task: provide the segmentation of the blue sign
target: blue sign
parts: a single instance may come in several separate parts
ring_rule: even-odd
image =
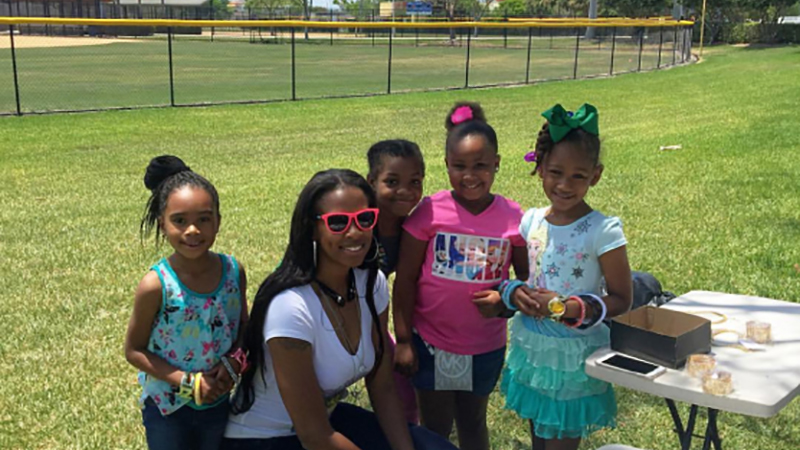
[[[406,3],[406,13],[408,14],[431,15],[433,10],[432,3],[420,1],[410,1]]]

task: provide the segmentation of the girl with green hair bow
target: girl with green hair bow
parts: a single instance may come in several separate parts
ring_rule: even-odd
[[[592,352],[609,344],[609,331],[603,320],[628,311],[632,300],[631,275],[626,252],[626,241],[620,220],[593,210],[585,200],[590,188],[599,182],[604,168],[600,161],[599,119],[597,110],[593,105],[585,104],[572,114],[558,104],[541,114],[548,120],[539,133],[534,152],[525,155],[525,160],[536,164],[532,175],[539,177],[550,205],[528,210],[521,221],[520,232],[527,244],[530,272],[527,282],[508,286],[502,296],[509,309],[519,311],[510,322],[509,350],[500,388],[506,397],[506,406],[530,422],[534,449],[577,449],[581,440],[597,429],[615,426],[616,402],[611,385],[586,375],[583,362]]]

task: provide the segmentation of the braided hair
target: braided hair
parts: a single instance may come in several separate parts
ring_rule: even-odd
[[[579,128],[570,131],[559,143],[566,142],[576,144],[584,150],[595,166],[599,164],[600,160],[600,140],[598,136],[587,132]],[[535,146],[535,167],[531,174],[535,175],[547,157],[553,150],[556,144],[552,138],[549,129],[549,122],[545,122],[538,134]]]
[[[219,198],[215,187],[205,178],[191,170],[180,158],[170,155],[164,155],[152,159],[147,167],[144,179],[145,187],[151,191],[151,195],[148,200],[140,224],[140,235],[142,240],[155,229],[155,241],[157,246],[162,236],[162,231],[157,225],[166,208],[169,195],[174,191],[188,185],[203,189],[210,195],[214,204],[217,216],[219,216]]]
[[[445,148],[447,153],[450,151],[467,136],[476,135],[484,137],[496,154],[498,150],[498,142],[496,132],[488,123],[484,112],[479,103],[471,102],[457,102],[451,109],[445,120],[445,127],[447,131],[447,136]]]

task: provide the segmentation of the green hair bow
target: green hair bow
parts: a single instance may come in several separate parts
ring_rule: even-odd
[[[599,135],[598,116],[598,110],[592,105],[585,103],[574,113],[566,111],[559,103],[541,114],[549,121],[549,133],[555,144],[562,140],[571,131],[579,128],[595,136]]]

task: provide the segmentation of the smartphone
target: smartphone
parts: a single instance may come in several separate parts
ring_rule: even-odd
[[[613,353],[597,361],[597,363],[622,371],[652,379],[657,377],[665,372],[665,368],[661,366],[625,355]]]

